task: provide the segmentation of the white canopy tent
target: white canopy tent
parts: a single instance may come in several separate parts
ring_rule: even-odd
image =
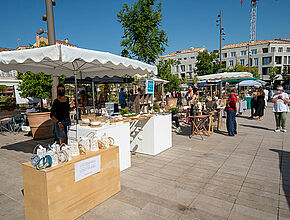
[[[69,76],[75,76],[75,85],[77,90],[77,78],[93,77],[96,76],[102,77],[106,75],[110,76],[121,75],[128,75],[132,76],[136,74],[143,75],[152,73],[151,74],[157,75],[157,67],[138,61],[104,52],[90,50],[79,48],[70,47],[62,45],[52,45],[52,46],[16,51],[6,51],[0,53],[0,70],[5,71],[16,70],[19,72],[23,72],[30,71],[34,73],[44,72],[46,74],[54,76],[58,76],[62,75]],[[77,96],[76,98],[76,107],[77,105]]]
[[[237,84],[236,83],[236,87],[242,86],[249,87],[256,86],[261,87],[262,84],[259,82],[252,80],[246,80],[241,82]]]
[[[233,79],[244,78],[253,78],[253,77],[252,73],[246,72],[225,72],[223,73],[212,74],[208,75],[200,76],[197,77],[198,81],[217,81]]]
[[[52,45],[52,46],[16,51],[6,51],[0,53],[0,70],[5,71],[15,70],[22,72],[30,71],[34,73],[43,72],[48,75],[59,76],[61,75],[72,76],[80,73],[82,78],[97,76],[102,77],[106,75],[110,76],[126,74],[132,76],[136,74],[142,75],[150,73],[157,74],[157,67],[135,60],[111,54],[111,53],[95,51],[79,48],[70,47],[62,45]]]

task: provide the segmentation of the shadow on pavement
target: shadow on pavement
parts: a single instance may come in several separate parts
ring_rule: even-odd
[[[280,171],[282,178],[282,187],[287,200],[288,206],[289,211],[290,209],[290,152],[281,150],[274,149],[270,149],[271,151],[276,152],[279,154],[279,165]]]
[[[241,115],[239,115],[236,117],[250,120],[255,120],[255,119],[249,116]]]
[[[272,131],[273,131],[275,130],[264,127],[253,125],[239,124],[239,126],[247,127],[251,128],[260,129]]]
[[[16,143],[10,145],[2,146],[1,149],[12,150],[17,151],[21,151],[25,153],[32,153],[34,148],[37,144],[40,144],[44,146],[42,147],[47,147],[48,144],[52,144],[54,139],[52,138],[44,140],[33,140],[33,139],[26,141],[24,141]]]

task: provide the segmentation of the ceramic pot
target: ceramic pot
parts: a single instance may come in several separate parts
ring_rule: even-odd
[[[31,128],[33,139],[39,139],[37,140],[43,139],[47,139],[52,137],[53,135],[53,122],[50,117],[50,112],[42,112],[38,113],[27,113],[27,115],[29,123],[30,128]]]

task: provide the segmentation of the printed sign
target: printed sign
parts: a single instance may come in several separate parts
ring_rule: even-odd
[[[94,157],[75,163],[75,182],[79,181],[87,177],[97,173],[100,172],[101,168],[101,155]]]
[[[146,80],[146,94],[152,94],[152,97],[154,97],[154,81]]]

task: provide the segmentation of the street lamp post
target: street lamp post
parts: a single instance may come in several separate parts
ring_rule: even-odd
[[[53,6],[57,5],[56,4],[55,0],[45,0],[46,10],[46,15],[44,15],[42,16],[42,20],[47,22],[47,32],[44,31],[40,28],[37,32],[37,34],[41,35],[43,33],[47,33],[48,37],[48,45],[54,45],[56,44],[55,33],[54,21],[53,10]],[[58,77],[56,76],[52,76],[52,100],[56,99],[57,97],[57,86],[59,82]]]
[[[224,36],[225,36],[224,28],[222,26],[222,13],[220,9],[220,13],[218,15],[218,19],[216,20],[217,24],[215,25],[219,26],[219,30],[220,46],[219,54],[220,62],[220,70],[222,67],[222,40],[225,40]],[[221,98],[222,86],[222,82],[220,82],[220,97],[218,98]]]
[[[49,0],[45,0],[46,6],[46,12],[47,24],[48,40],[48,44],[50,45],[54,45],[56,44],[55,33],[54,21],[53,10],[53,6],[55,5],[55,1]]]

